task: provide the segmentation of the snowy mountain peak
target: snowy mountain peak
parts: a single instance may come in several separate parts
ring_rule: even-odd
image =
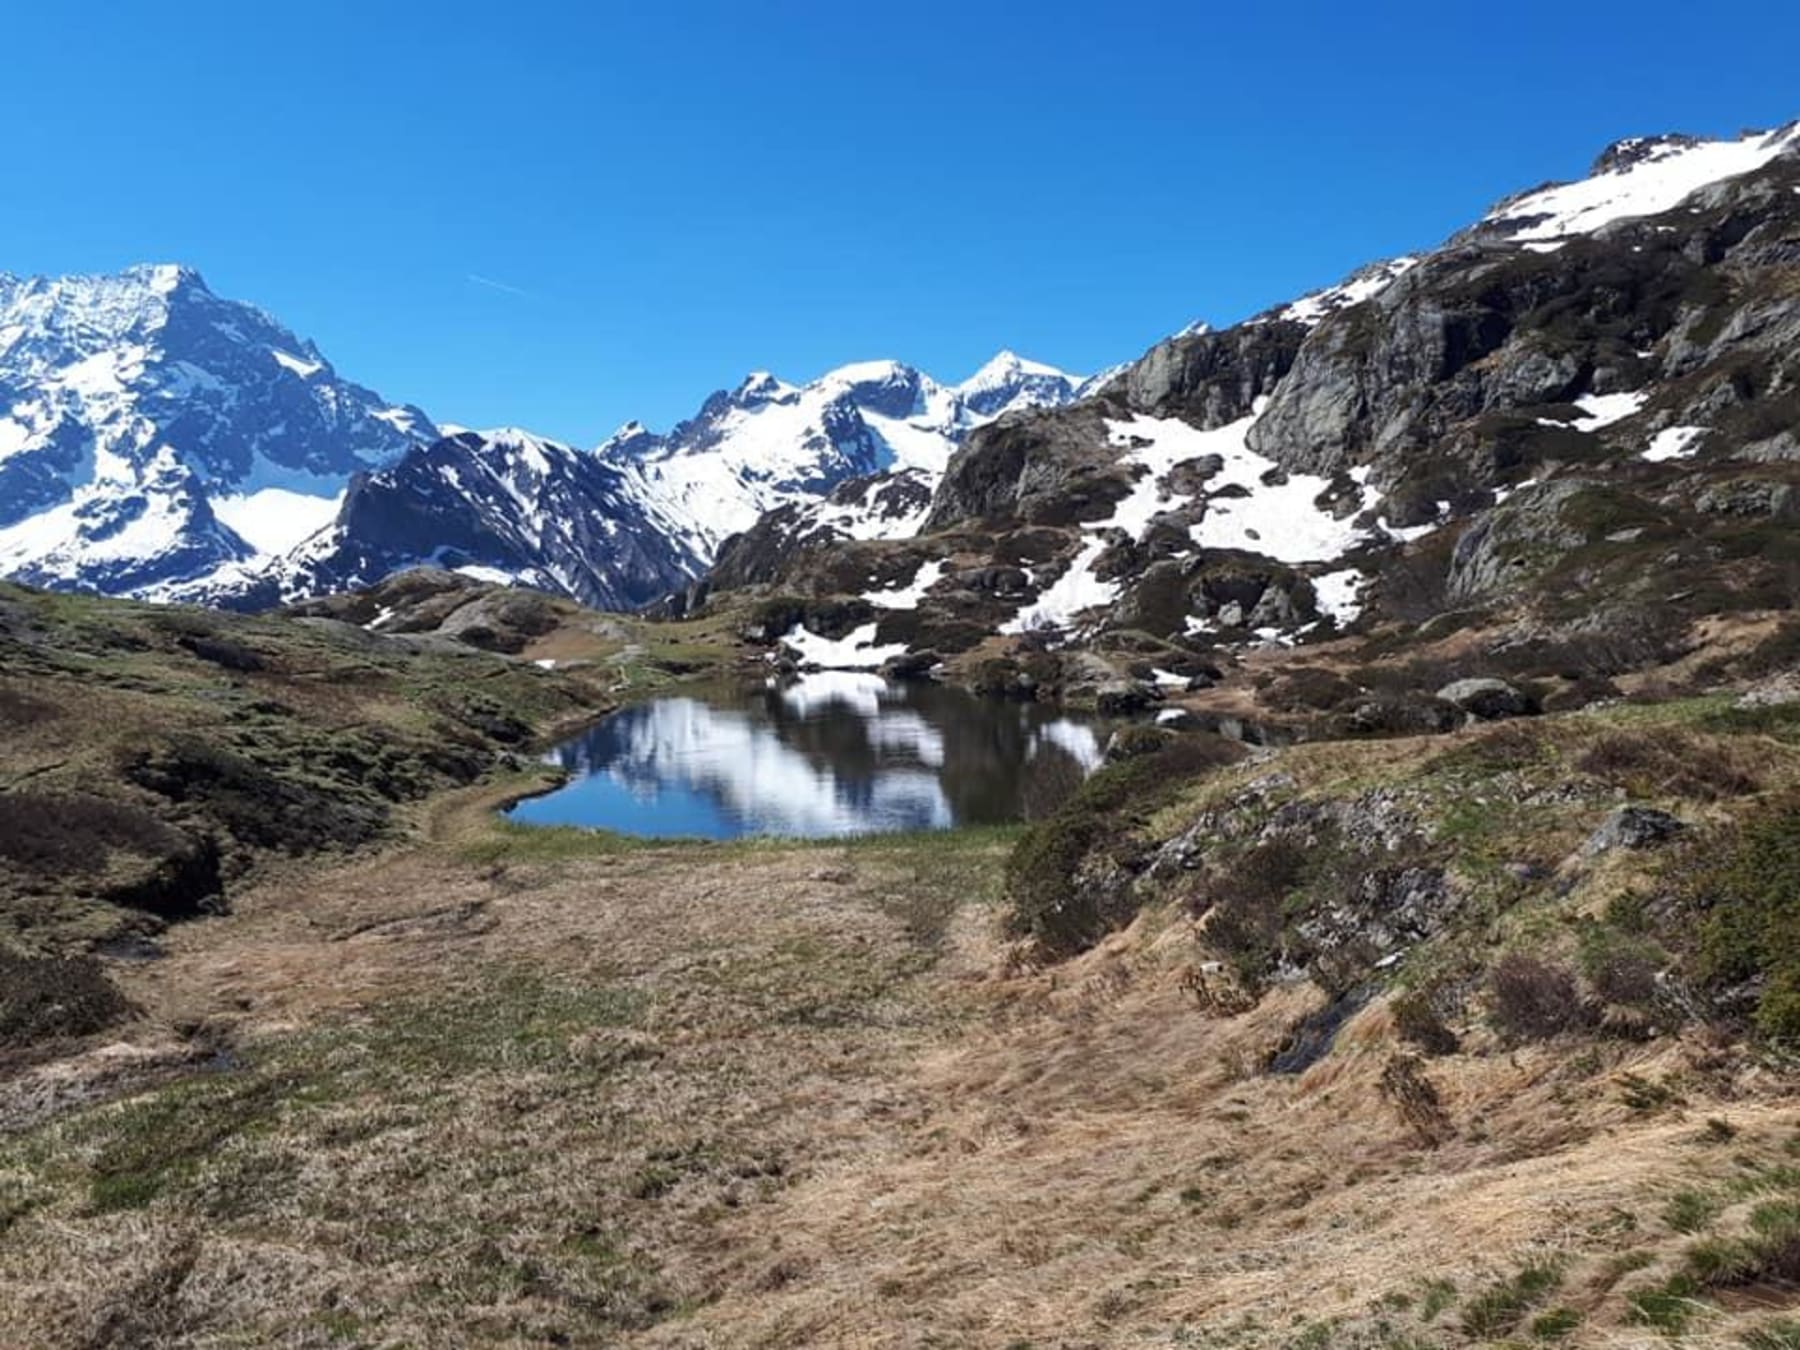
[[[1703,143],[1700,138],[1689,135],[1672,133],[1663,135],[1629,137],[1616,141],[1603,150],[1590,167],[1589,177],[1622,171],[1640,163],[1666,158]]]
[[[787,401],[799,391],[767,371],[755,371],[748,374],[732,395],[732,400],[742,405]]]
[[[8,278],[0,286],[0,529],[0,571],[40,584],[101,586],[116,592],[146,594],[255,554],[264,523],[274,510],[311,502],[328,513],[351,473],[391,462],[415,442],[437,434],[426,415],[339,378],[317,348],[254,306],[219,298],[191,266],[153,262],[102,275]]]
[[[1072,400],[1085,378],[1042,363],[1029,360],[1003,348],[967,380],[951,389],[956,397],[980,417],[989,418],[1021,408],[1055,406]]]
[[[1591,233],[1617,221],[1666,212],[1701,188],[1755,171],[1785,154],[1800,154],[1800,121],[1769,131],[1750,132],[1734,140],[1707,140],[1679,134],[1617,141],[1599,156],[1590,177],[1569,183],[1550,185],[1502,200],[1472,231],[1477,237],[1508,239],[1545,252],[1569,237]]]
[[[141,279],[142,283],[158,294],[167,295],[185,287],[195,287],[202,290],[208,289],[198,270],[185,264],[169,263],[141,264],[125,269],[123,275],[136,279]]]

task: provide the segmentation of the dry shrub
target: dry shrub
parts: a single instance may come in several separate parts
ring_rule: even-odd
[[[1445,1024],[1427,995],[1417,990],[1398,994],[1390,1003],[1389,1010],[1399,1037],[1431,1056],[1453,1054],[1459,1047],[1458,1037]]]
[[[1453,1136],[1455,1129],[1433,1085],[1423,1071],[1422,1062],[1412,1054],[1393,1055],[1384,1067],[1379,1083],[1381,1093],[1424,1147],[1435,1147]]]
[[[1489,988],[1492,1001],[1492,1018],[1497,1028],[1510,1039],[1519,1041],[1547,1039],[1586,1024],[1589,1019],[1574,973],[1562,964],[1515,951],[1502,957],[1490,971]]]
[[[184,841],[177,831],[140,807],[90,796],[25,792],[0,794],[0,859],[37,873],[66,872],[92,873],[103,866],[109,851],[117,849],[154,857],[179,850]]]
[[[89,957],[64,959],[31,957],[0,951],[0,1047],[25,1046],[44,1040],[90,1034],[122,1020],[130,1011],[130,1004],[106,978],[98,962]]]
[[[1578,769],[1641,797],[1673,796],[1708,801],[1758,792],[1760,782],[1736,763],[1726,749],[1713,740],[1683,735],[1664,729],[1655,733],[1627,730],[1610,731],[1593,742],[1576,761]]]
[[[52,705],[20,690],[0,685],[0,727],[27,727],[58,716],[58,710]]]

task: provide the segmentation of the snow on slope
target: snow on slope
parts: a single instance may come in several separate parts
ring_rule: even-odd
[[[1315,500],[1330,486],[1327,478],[1297,473],[1275,474],[1276,464],[1246,448],[1245,439],[1255,415],[1205,431],[1176,419],[1137,415],[1128,420],[1106,422],[1113,443],[1132,447],[1118,462],[1144,470],[1107,519],[1083,524],[1088,537],[1064,573],[1001,629],[1008,634],[1075,625],[1083,613],[1117,599],[1119,584],[1097,577],[1094,567],[1114,530],[1140,541],[1159,516],[1193,502],[1193,497],[1173,492],[1164,481],[1177,464],[1216,455],[1222,467],[1206,481],[1204,514],[1187,531],[1197,548],[1246,550],[1289,563],[1332,561],[1373,538],[1395,534],[1382,526],[1373,531],[1318,507]],[[1332,603],[1347,608],[1354,601],[1341,584],[1332,594]]]
[[[343,492],[330,496],[310,495],[283,488],[272,487],[246,494],[214,497],[211,501],[213,513],[261,556],[286,553],[329,524],[342,503]]]
[[[1372,298],[1419,262],[1418,256],[1406,255],[1390,260],[1374,263],[1354,273],[1342,283],[1307,295],[1275,311],[1274,318],[1314,325],[1330,314]]]
[[[1784,152],[1800,145],[1799,123],[1768,132],[1755,132],[1736,140],[1705,141],[1684,137],[1643,138],[1619,142],[1602,159],[1603,168],[1586,179],[1533,191],[1503,202],[1477,227],[1487,234],[1498,234],[1532,247],[1552,249],[1571,236],[1590,233],[1616,221],[1667,212],[1700,188],[1759,169]]]

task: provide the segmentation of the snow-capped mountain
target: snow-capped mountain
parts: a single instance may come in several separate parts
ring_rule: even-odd
[[[1058,405],[1077,395],[1079,379],[1004,352],[961,385],[945,386],[896,361],[848,365],[804,386],[759,374],[707,400],[696,416],[661,437],[631,424],[591,454],[519,430],[443,435],[427,416],[341,378],[319,350],[255,307],[215,296],[193,269],[158,264],[106,276],[20,279],[0,274],[0,574],[46,586],[250,607],[375,580],[391,569],[433,561],[566,593],[596,605],[642,604],[704,570],[721,542],[779,504],[818,502],[845,481],[903,468],[931,483],[967,431],[1013,409]],[[871,528],[903,530],[888,493],[868,512]]]
[[[912,367],[891,360],[841,366],[807,385],[793,385],[765,372],[754,373],[733,391],[714,393],[695,416],[660,437],[632,422],[606,441],[597,452],[635,477],[646,512],[666,520],[688,550],[710,562],[725,539],[749,529],[769,510],[819,501],[841,483],[891,471],[910,471],[934,482],[968,431],[1015,410],[1063,405],[1078,396],[1083,379],[1003,351],[962,384],[943,385]]]
[[[1244,433],[1244,447],[1291,473],[1333,474],[1345,468],[1380,388],[1300,398],[1354,349],[1345,315],[1398,309],[1475,251],[1552,255],[1577,238],[1602,239],[1791,158],[1800,148],[1800,125],[1725,141],[1673,136],[1624,140],[1606,150],[1587,178],[1513,195],[1439,249],[1383,261],[1222,334],[1195,324],[1139,360],[1086,380],[1003,351],[962,383],[946,384],[895,360],[849,364],[801,385],[762,372],[706,400],[695,416],[660,435],[632,422],[591,453],[518,432],[441,434],[428,417],[341,378],[318,349],[254,307],[216,297],[193,270],[151,265],[108,276],[21,279],[0,274],[0,574],[40,584],[148,597],[248,604],[377,579],[385,570],[434,560],[547,587],[602,605],[638,604],[704,570],[735,536],[731,571],[772,576],[784,550],[905,537],[931,521],[986,510],[1011,481],[945,473],[977,432],[1012,456],[1033,456],[1033,418],[1104,472],[1120,455],[1089,423],[1056,423],[1057,410],[1119,405],[1208,431],[1250,417],[1253,397],[1269,396]],[[1388,492],[1393,528],[1414,529],[1444,514],[1424,481]],[[1437,424],[1401,400],[1396,446]],[[1563,382],[1569,400],[1602,395],[1576,375]],[[1403,478],[1400,468],[1377,466],[1370,492]]]
[[[704,565],[643,510],[634,482],[618,468],[592,455],[513,427],[481,433],[463,431],[410,451],[390,468],[354,477],[334,521],[279,559],[220,572],[190,598],[254,608],[373,584],[394,572],[418,565],[438,565],[477,578],[563,594],[598,608],[629,609],[660,597],[698,573]]]
[[[387,464],[437,431],[428,417],[341,378],[317,349],[253,306],[216,297],[193,269],[158,264],[131,268],[115,275],[23,279],[0,273],[0,573],[33,583],[153,596],[231,564],[283,551],[329,519],[350,473]]]

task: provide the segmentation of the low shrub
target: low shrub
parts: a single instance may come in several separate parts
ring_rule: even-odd
[[[178,645],[200,660],[237,673],[250,673],[264,670],[268,664],[259,653],[241,643],[222,638],[189,634],[178,639]]]
[[[1693,901],[1706,912],[1700,931],[1699,973],[1703,981],[1716,988],[1762,979],[1754,1016],[1759,1030],[1773,1042],[1800,1043],[1800,799],[1791,796],[1714,841],[1709,852],[1719,860],[1693,882]]]
[[[1027,827],[1007,859],[1004,881],[1004,931],[1029,942],[1040,955],[1056,961],[1077,954],[1132,918],[1137,906],[1127,887],[1098,885],[1084,870],[1104,847],[1125,852],[1134,826],[1143,815],[1158,808],[1194,779],[1243,757],[1244,747],[1218,737],[1189,735],[1178,737],[1159,750],[1108,765],[1095,772],[1050,816]]]
[[[1606,1003],[1632,1007],[1644,1007],[1653,1002],[1657,992],[1657,974],[1667,960],[1661,949],[1644,937],[1598,924],[1590,924],[1582,932],[1579,951],[1582,973],[1595,994]]]
[[[1312,858],[1310,852],[1292,839],[1276,837],[1241,852],[1207,874],[1188,898],[1189,910],[1205,918],[1205,940],[1229,960],[1242,980],[1254,987],[1266,977],[1279,958],[1286,922],[1286,905],[1307,878]]]
[[[87,795],[15,792],[0,794],[0,859],[35,873],[70,872],[90,874],[103,869],[109,851],[122,850],[146,856],[160,856],[178,850],[183,842],[178,832],[141,807]]]
[[[1575,764],[1583,772],[1625,789],[1634,796],[1650,798],[1672,796],[1711,801],[1754,793],[1760,788],[1758,780],[1733,762],[1727,750],[1711,740],[1676,734],[1664,729],[1654,733],[1620,729],[1601,736],[1582,753]]]
[[[1417,1047],[1429,1055],[1438,1056],[1455,1053],[1459,1047],[1459,1039],[1445,1024],[1426,993],[1414,990],[1401,993],[1391,1001],[1389,1008],[1397,1033],[1401,1039]]]
[[[1489,986],[1494,1024],[1507,1038],[1518,1041],[1547,1039],[1585,1024],[1589,1019],[1574,974],[1563,965],[1518,951],[1503,956],[1490,971]]]
[[[26,1046],[45,1040],[92,1034],[125,1019],[132,1006],[108,980],[98,962],[89,957],[67,958],[28,957],[0,950],[0,1047]]]

